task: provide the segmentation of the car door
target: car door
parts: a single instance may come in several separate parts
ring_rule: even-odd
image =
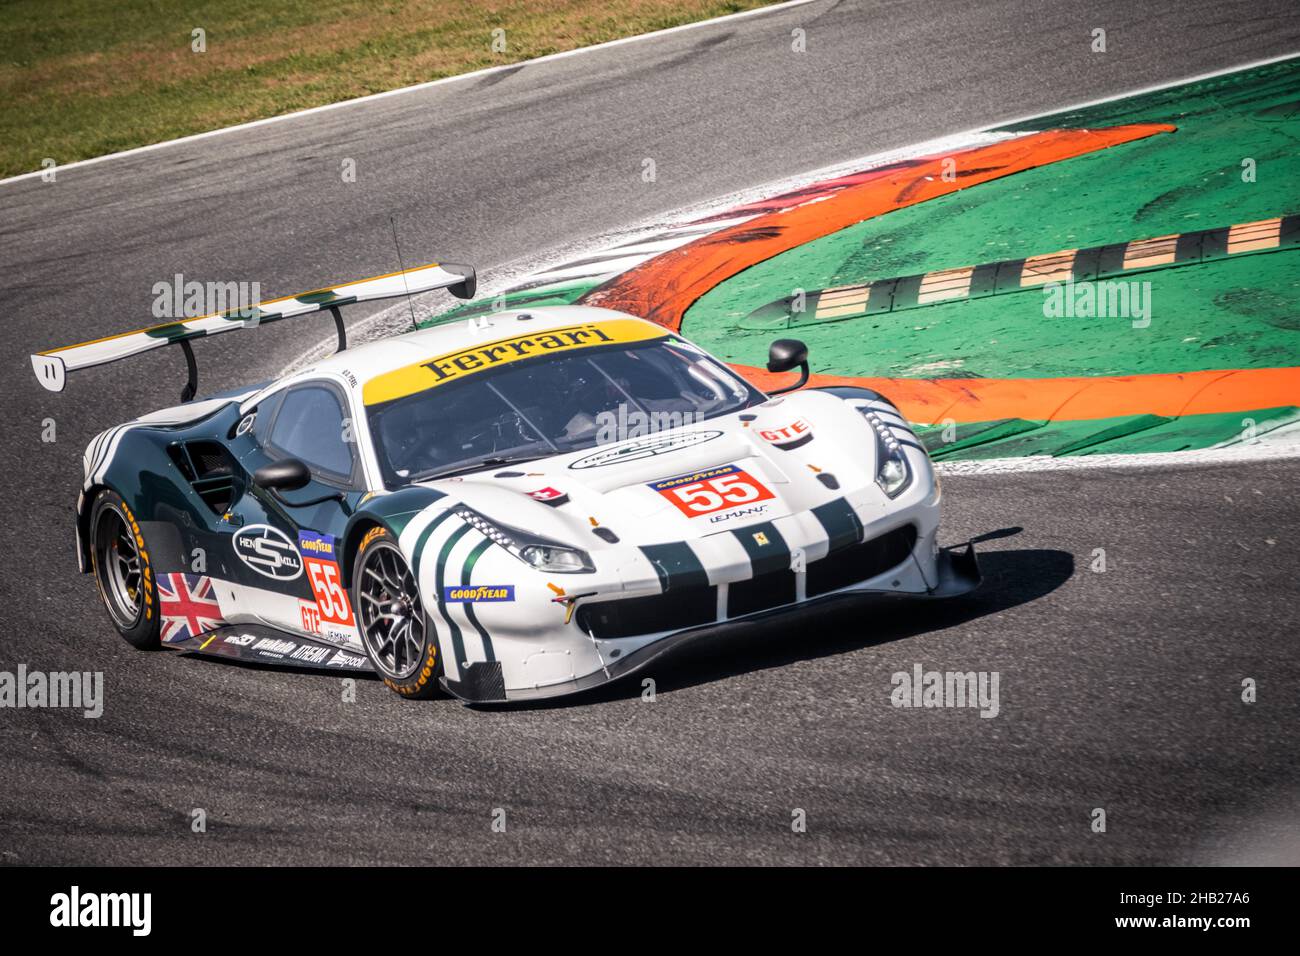
[[[236,431],[244,430],[235,454],[250,475],[263,465],[293,457],[307,465],[312,479],[303,488],[278,492],[250,484],[231,517],[242,525],[233,532],[232,548],[248,572],[242,578],[262,593],[250,595],[250,613],[262,622],[282,629],[359,647],[346,583],[342,579],[337,550],[346,521],[366,491],[346,395],[335,382],[319,379],[299,382],[268,396],[247,412]]]

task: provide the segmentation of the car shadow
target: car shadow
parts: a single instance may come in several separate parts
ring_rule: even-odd
[[[630,699],[641,695],[643,678],[654,678],[656,694],[668,693],[750,672],[785,667],[795,662],[837,655],[963,624],[1034,601],[1056,590],[1074,574],[1074,555],[1055,549],[1012,549],[979,553],[983,584],[973,592],[957,599],[937,600],[884,596],[846,596],[774,617],[700,630],[698,638],[664,653],[643,668],[607,685],[559,699],[475,707],[479,709],[545,709]],[[995,532],[982,540],[1008,535]]]

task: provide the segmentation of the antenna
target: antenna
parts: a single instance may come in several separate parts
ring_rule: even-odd
[[[390,212],[390,224],[399,262],[399,267],[402,273],[403,283],[407,295],[410,311],[412,323],[412,331],[418,330],[413,304],[413,300],[407,283],[406,272],[398,238],[393,215]]]

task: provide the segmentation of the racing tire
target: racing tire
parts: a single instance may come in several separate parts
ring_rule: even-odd
[[[388,687],[407,700],[423,700],[437,696],[441,659],[435,627],[423,607],[418,585],[393,535],[384,527],[378,526],[369,530],[361,541],[353,564],[352,599],[358,627],[367,656],[376,672]]]
[[[92,571],[103,603],[112,623],[126,641],[139,650],[154,650],[160,647],[161,614],[157,584],[144,534],[132,510],[116,492],[106,488],[98,494],[92,506],[89,525],[89,541]]]

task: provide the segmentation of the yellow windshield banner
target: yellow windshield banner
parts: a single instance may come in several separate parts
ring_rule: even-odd
[[[367,405],[376,405],[462,379],[468,375],[545,354],[552,354],[605,345],[641,342],[668,336],[668,329],[634,319],[619,319],[550,329],[528,334],[521,334],[470,346],[409,366],[379,375],[366,382],[363,388],[363,402]]]

